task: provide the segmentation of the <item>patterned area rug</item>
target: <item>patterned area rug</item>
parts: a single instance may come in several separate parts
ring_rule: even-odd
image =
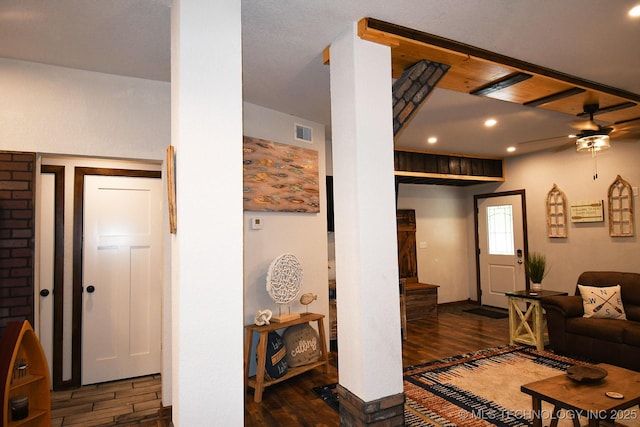
[[[520,385],[562,374],[569,367],[584,362],[523,346],[505,346],[462,355],[406,368],[404,373],[405,411],[405,426],[435,426],[439,427],[468,426],[474,427],[495,425],[504,427],[519,426],[531,426],[532,397],[520,391]],[[332,385],[317,388],[316,393],[324,392],[323,399],[337,409],[339,404]],[[638,427],[640,414],[637,406],[630,410],[629,419],[619,421],[622,425]],[[543,402],[543,425],[549,425],[552,406]],[[559,426],[574,426],[569,413],[560,415]],[[581,425],[587,424],[587,419],[581,419]]]

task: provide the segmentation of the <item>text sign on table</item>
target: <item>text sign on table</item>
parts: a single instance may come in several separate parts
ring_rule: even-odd
[[[604,220],[603,199],[598,201],[585,201],[573,203],[571,206],[571,222],[603,222]]]

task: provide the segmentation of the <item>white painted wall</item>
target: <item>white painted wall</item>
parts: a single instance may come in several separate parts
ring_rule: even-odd
[[[0,150],[32,151],[46,154],[47,164],[63,164],[70,166],[79,162],[86,166],[123,167],[130,163],[106,159],[94,160],[95,156],[128,159],[148,159],[156,161],[164,160],[166,147],[170,144],[170,85],[165,82],[150,81],[11,60],[0,59]],[[273,258],[286,250],[298,254],[305,269],[305,279],[302,291],[318,293],[318,300],[309,306],[310,310],[328,315],[326,205],[322,202],[320,214],[292,214],[260,213],[266,222],[262,231],[247,233],[251,212],[243,215],[246,238],[245,271],[245,306],[243,323],[252,323],[257,309],[268,307],[278,310],[265,291],[266,269]],[[321,201],[325,200],[324,165],[324,126],[298,118],[245,103],[245,134],[287,144],[298,144],[293,139],[293,122],[313,127],[314,143],[301,145],[319,151]],[[167,236],[165,258],[165,284],[163,311],[163,404],[172,405],[171,370],[171,291],[169,287],[171,272],[171,258],[177,255]],[[291,310],[305,310],[299,303],[294,303]],[[217,154],[208,160],[223,160]],[[92,158],[73,157],[69,155],[87,156]],[[197,193],[183,191],[183,195]]]
[[[473,205],[473,195],[521,189],[526,190],[529,250],[545,252],[552,269],[542,285],[550,289],[574,293],[577,276],[585,270],[601,270],[640,271],[640,248],[639,237],[610,238],[606,203],[608,188],[619,174],[633,186],[640,187],[640,170],[637,166],[640,156],[640,143],[620,142],[613,141],[611,149],[598,155],[597,160],[599,180],[592,180],[593,163],[589,154],[576,153],[572,148],[561,152],[547,152],[505,159],[507,182],[486,184],[464,188],[428,185],[400,185],[398,208],[416,210],[418,271],[420,282],[439,284],[439,303],[477,299]],[[569,203],[586,200],[605,200],[605,223],[569,224],[568,239],[547,238],[546,225],[546,195],[555,183],[564,191]],[[636,235],[640,232],[638,224],[639,197],[634,197]],[[419,249],[420,241],[427,242],[427,248]]]
[[[80,163],[84,166],[124,167],[132,160],[152,161],[150,167],[158,169],[158,161],[164,160],[164,150],[170,143],[170,83],[145,80],[5,59],[0,60],[0,150],[30,151],[45,155],[49,160],[44,163],[71,165]],[[163,322],[170,321],[169,304],[163,304]],[[163,330],[163,343],[170,344],[170,335],[165,323]],[[163,377],[170,378],[170,367],[165,359],[163,366]],[[163,401],[168,405],[171,401],[170,394],[163,394]],[[111,158],[99,160],[68,156],[81,156]],[[66,235],[66,242],[70,243],[73,239]],[[66,184],[73,183],[68,175]],[[164,301],[169,298],[165,289]],[[121,163],[114,163],[115,159],[122,159]],[[70,221],[72,217],[67,214],[66,221]],[[169,282],[166,270],[165,283]]]
[[[318,299],[308,306],[309,311],[324,314],[328,341],[328,273],[327,262],[328,256],[327,241],[325,163],[325,133],[323,125],[251,104],[244,103],[244,135],[284,144],[298,146],[318,151],[320,195],[320,213],[299,213],[244,211],[244,316],[245,324],[252,324],[258,309],[269,309],[278,314],[278,307],[266,292],[266,276],[270,263],[282,253],[293,253],[301,261],[304,276],[300,294],[312,292],[318,295]],[[300,142],[294,139],[294,122],[313,128],[313,143]],[[262,230],[251,230],[249,221],[255,217],[262,218],[263,226]],[[290,304],[292,312],[302,312],[308,309],[296,300]],[[251,373],[255,373],[255,359],[251,358]]]
[[[416,214],[416,247],[419,282],[439,285],[438,294],[438,304],[466,300],[469,296],[466,285],[474,275],[467,269],[468,261],[467,216],[466,191],[460,187],[410,184],[401,184],[399,188],[398,209],[414,209]],[[426,243],[426,248],[419,247],[421,242]]]
[[[522,189],[526,191],[529,250],[545,253],[551,268],[543,283],[544,288],[573,293],[579,273],[589,270],[613,270],[633,272],[640,272],[639,213],[640,197],[634,197],[635,229],[636,237],[610,237],[607,210],[607,196],[609,187],[619,174],[634,187],[640,186],[640,142],[612,142],[612,148],[597,155],[598,180],[592,180],[593,163],[589,154],[578,153],[572,149],[555,153],[549,152],[506,159],[506,181],[501,185],[484,185],[470,188],[467,200],[469,216],[468,221],[473,224],[472,208],[473,194]],[[555,182],[565,194],[569,204],[586,200],[605,200],[605,222],[584,224],[570,223],[568,229],[568,238],[548,238],[546,227],[546,197]],[[474,271],[473,234],[468,234],[469,271]],[[471,276],[469,288],[470,295],[475,295],[475,277]]]
[[[135,159],[160,160],[164,159],[164,149],[170,142],[170,83],[131,78],[0,58],[0,149],[99,157],[111,157]]]

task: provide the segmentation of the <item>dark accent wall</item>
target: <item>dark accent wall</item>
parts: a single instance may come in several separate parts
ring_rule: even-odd
[[[28,320],[34,324],[34,272],[33,268],[34,252],[34,206],[35,184],[35,153],[0,151],[0,334],[8,322]]]
[[[489,182],[504,182],[504,167],[503,160],[498,158],[478,157],[450,154],[443,154],[394,149],[394,166],[397,180],[401,183],[446,185],[465,186]]]

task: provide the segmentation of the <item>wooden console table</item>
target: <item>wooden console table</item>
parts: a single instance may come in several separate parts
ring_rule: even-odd
[[[326,374],[328,370],[328,354],[323,320],[324,314],[308,313],[302,313],[300,318],[285,322],[279,323],[270,323],[269,325],[259,326],[252,324],[245,326],[244,373],[245,381],[245,390],[247,386],[254,388],[254,402],[261,402],[264,389],[269,386],[283,381],[318,367],[322,366]],[[270,332],[296,325],[310,322],[316,320],[318,328],[321,352],[321,357],[319,361],[297,367],[289,368],[286,374],[279,378],[272,380],[265,379],[266,353],[268,334]],[[256,375],[249,378],[249,368],[251,358],[254,332],[259,333],[259,341],[256,349],[257,357],[257,368]]]
[[[535,346],[537,350],[543,350],[545,345],[549,343],[546,331],[546,321],[541,304],[541,299],[548,296],[567,295],[567,292],[560,292],[544,290],[538,291],[525,290],[519,291],[507,292],[508,301],[509,317],[510,344],[518,343]],[[527,308],[523,311],[517,303],[524,302]]]

